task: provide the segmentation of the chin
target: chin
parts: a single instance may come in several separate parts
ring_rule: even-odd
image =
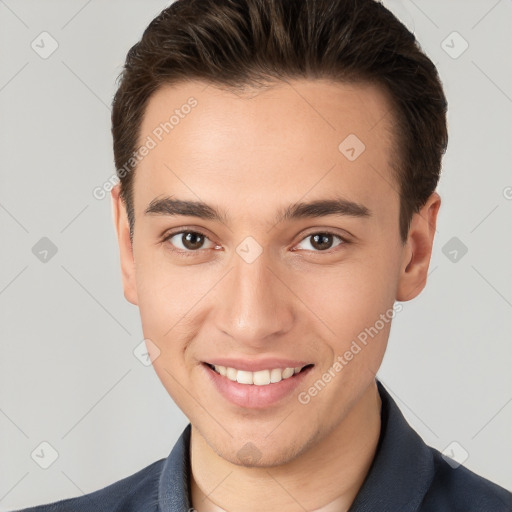
[[[227,453],[222,452],[217,452],[222,458],[235,465],[248,468],[270,468],[289,463],[296,458],[299,454],[296,450],[289,447],[282,447],[278,450],[273,449],[269,450],[265,449],[262,450],[258,448],[252,442],[247,442],[241,449],[234,453],[231,448]]]
[[[284,432],[284,435],[276,436],[272,439],[273,435],[262,436],[261,433],[252,437],[245,435],[241,437],[230,438],[224,442],[214,445],[207,439],[208,443],[218,456],[231,463],[238,466],[250,468],[270,468],[290,463],[304,452],[315,442],[315,438],[301,439],[304,435],[291,438],[289,432]]]

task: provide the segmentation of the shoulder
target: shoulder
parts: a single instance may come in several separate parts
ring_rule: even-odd
[[[137,511],[152,512],[157,511],[158,501],[158,486],[159,478],[165,459],[161,459],[133,474],[96,491],[77,497],[46,504],[12,512],[133,512]]]
[[[472,512],[512,512],[512,493],[500,486],[483,477],[478,475],[462,465],[454,467],[444,459],[443,455],[435,448],[429,447],[432,453],[435,469],[433,479],[424,499],[420,511],[425,512],[435,511]]]

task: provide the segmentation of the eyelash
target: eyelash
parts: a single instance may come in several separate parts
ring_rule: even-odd
[[[328,230],[324,230],[320,231],[312,232],[302,238],[299,243],[312,236],[321,234],[324,235],[330,235],[339,239],[341,243],[332,248],[325,251],[307,251],[317,254],[323,254],[321,253],[331,254],[336,251],[336,247],[342,246],[350,243],[347,239],[338,234]],[[173,237],[180,234],[190,233],[199,235],[211,241],[207,235],[200,231],[194,230],[182,230],[177,231],[165,234],[161,242],[168,242]],[[194,251],[189,250],[185,251],[180,249],[172,248],[172,251],[184,256],[188,257],[197,255],[200,251],[209,249],[201,249]]]

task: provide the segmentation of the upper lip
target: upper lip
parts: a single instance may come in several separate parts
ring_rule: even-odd
[[[221,366],[234,368],[238,370],[249,371],[254,372],[262,370],[267,370],[279,368],[290,368],[303,367],[312,363],[308,361],[277,358],[269,358],[256,360],[252,360],[233,358],[212,358],[203,362],[216,366]]]

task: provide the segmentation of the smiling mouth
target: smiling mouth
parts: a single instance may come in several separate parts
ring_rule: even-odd
[[[278,368],[266,369],[254,372],[251,371],[239,370],[235,368],[205,363],[203,363],[215,372],[231,381],[241,384],[249,385],[264,386],[280,382],[291,378],[298,374],[306,371],[313,367],[313,363],[293,368]]]

